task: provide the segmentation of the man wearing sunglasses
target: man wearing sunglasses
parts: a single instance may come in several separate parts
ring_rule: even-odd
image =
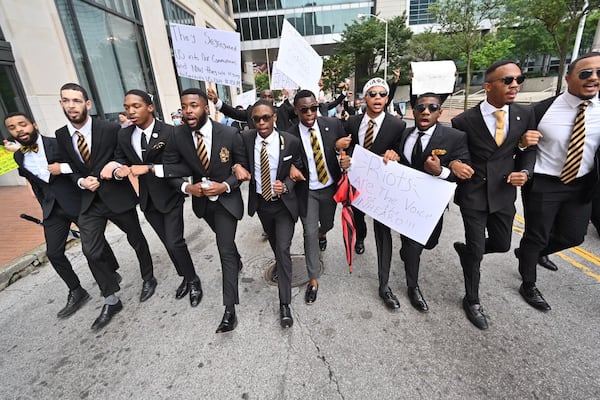
[[[527,303],[540,310],[548,312],[551,308],[536,287],[536,260],[540,257],[581,244],[584,240],[590,218],[594,188],[598,182],[598,167],[597,151],[600,145],[600,103],[598,99],[600,80],[600,52],[584,54],[570,63],[566,72],[567,91],[556,97],[543,101],[534,107],[538,130],[543,134],[539,141],[532,182],[524,190],[524,206],[526,219],[525,230],[519,249],[519,271],[523,281],[519,291]]]
[[[469,179],[473,173],[473,169],[469,166],[470,160],[467,143],[467,138],[464,132],[439,124],[438,120],[442,113],[441,100],[439,95],[432,93],[424,93],[417,98],[414,110],[415,128],[408,128],[403,133],[398,151],[401,163],[418,170],[448,181],[453,181]],[[437,245],[442,229],[443,218],[442,216],[425,245],[419,243],[401,234],[402,246],[400,252],[400,256],[404,263],[409,300],[412,306],[420,312],[428,312],[428,306],[418,284],[418,278],[421,252],[425,249],[432,249]]]
[[[532,109],[514,102],[524,78],[519,67],[512,61],[505,60],[494,63],[487,69],[483,86],[486,92],[486,100],[452,119],[452,126],[467,134],[469,152],[474,173],[470,180],[459,181],[454,201],[459,205],[465,230],[465,242],[455,242],[454,246],[459,256],[464,275],[466,294],[463,300],[463,308],[468,319],[478,328],[483,330],[488,328],[488,323],[479,299],[480,265],[484,254],[506,252],[511,248],[512,224],[515,213],[516,188],[524,185],[527,181],[535,160],[535,146],[539,133],[535,130],[535,123]]]
[[[223,318],[215,333],[224,333],[234,330],[237,325],[235,305],[239,304],[238,277],[242,265],[235,241],[235,236],[238,222],[243,216],[243,203],[239,187],[242,180],[249,178],[246,168],[247,160],[242,140],[237,129],[217,123],[208,118],[209,109],[207,95],[199,89],[191,88],[181,92],[181,102],[184,124],[176,127],[163,156],[164,177],[171,178],[171,183],[184,193],[192,196],[192,209],[198,218],[203,218],[215,233],[218,252],[220,257],[223,280],[223,303],[225,307]],[[188,176],[190,170],[193,183],[189,183],[182,178]]]
[[[301,153],[302,162],[305,167],[304,174],[309,178],[296,184],[296,191],[298,196],[300,212],[304,233],[304,248],[309,281],[305,294],[305,302],[310,305],[316,301],[321,268],[320,267],[319,250],[324,251],[327,246],[326,233],[333,228],[335,211],[337,204],[333,198],[337,188],[336,183],[341,179],[341,171],[337,158],[336,149],[348,148],[351,138],[346,136],[340,120],[335,118],[317,117],[318,103],[313,93],[308,90],[299,90],[294,99],[295,112],[300,118],[300,122],[288,130],[301,140],[303,149]],[[297,180],[296,176],[292,175],[292,180]]]
[[[252,119],[257,129],[243,131],[242,137],[251,174],[248,193],[248,215],[252,216],[257,212],[276,260],[280,309],[280,323],[282,328],[288,328],[294,324],[290,309],[292,264],[290,250],[295,224],[299,215],[298,202],[294,188],[295,182],[289,177],[292,164],[302,171],[303,167],[300,155],[302,151],[300,141],[291,134],[274,128],[277,117],[273,104],[260,99],[252,108]]]
[[[385,163],[389,160],[396,161],[400,158],[397,153],[402,135],[406,127],[406,123],[385,112],[388,101],[389,86],[382,78],[373,78],[366,83],[363,88],[363,95],[366,105],[365,114],[350,116],[344,127],[347,135],[351,135],[351,144],[349,150],[350,156],[355,146],[359,145],[376,154],[383,156]],[[388,285],[392,250],[392,242],[390,228],[374,219],[374,230],[377,252],[379,284],[379,294],[387,308],[394,310],[400,308],[400,303]],[[364,213],[353,207],[357,238],[355,248],[356,254],[363,254],[365,250],[364,242],[367,232]],[[343,163],[342,167],[346,167]]]

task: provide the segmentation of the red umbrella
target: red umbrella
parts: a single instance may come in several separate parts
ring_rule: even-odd
[[[349,272],[352,273],[352,263],[354,251],[354,247],[356,242],[356,230],[354,224],[354,214],[351,205],[352,201],[359,195],[358,191],[350,184],[346,170],[344,171],[340,180],[338,183],[338,188],[334,196],[334,200],[339,203],[342,203],[342,228],[347,259],[349,266]],[[345,154],[342,151],[342,158]]]

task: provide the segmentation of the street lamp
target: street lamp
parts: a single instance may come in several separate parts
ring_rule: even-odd
[[[362,20],[368,16],[373,17],[382,22],[385,23],[385,35],[384,56],[385,67],[384,72],[384,80],[387,82],[388,55],[388,21],[385,19],[374,14],[362,14],[362,13],[357,15],[358,20]]]

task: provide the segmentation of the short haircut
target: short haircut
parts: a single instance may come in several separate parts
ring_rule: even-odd
[[[266,106],[270,108],[273,113],[275,113],[275,108],[271,102],[261,99],[254,103],[253,107],[255,108],[258,106]]]
[[[600,52],[589,52],[580,56],[574,60],[568,65],[566,74],[570,74],[574,69],[575,68],[577,63],[580,61],[584,59],[595,57],[600,57]]]
[[[196,95],[204,99],[207,104],[208,104],[208,98],[206,93],[200,89],[196,88],[190,88],[186,89],[182,92],[180,97],[182,97],[186,95]]]
[[[137,89],[133,89],[128,91],[125,95],[125,96],[130,95],[135,95],[140,97],[147,105],[151,105],[153,104],[151,96],[146,92],[142,90]]]
[[[301,98],[305,98],[312,97],[316,99],[316,97],[313,92],[309,90],[304,89],[299,91],[298,91],[294,98],[294,106]]]
[[[441,106],[442,103],[441,96],[435,93],[431,92],[427,92],[422,94],[417,97],[417,101],[418,101],[422,98],[436,98]]]
[[[27,120],[33,124],[35,123],[35,122],[32,117],[25,113],[23,112],[18,111],[14,112],[11,112],[6,115],[4,119],[4,123],[9,118],[18,116],[22,116],[27,119]]]
[[[60,89],[60,91],[61,95],[63,90],[73,90],[78,91],[82,93],[85,101],[89,101],[89,97],[87,91],[80,85],[76,83],[65,83]]]
[[[488,80],[490,75],[497,69],[505,65],[512,64],[519,66],[518,65],[515,61],[511,60],[500,60],[490,65],[486,71],[485,72],[485,82],[489,82]]]

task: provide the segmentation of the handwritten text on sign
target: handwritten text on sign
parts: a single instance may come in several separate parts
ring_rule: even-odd
[[[241,54],[239,33],[171,23],[170,28],[178,76],[225,85],[241,87]]]
[[[359,190],[359,195],[352,204],[363,212],[394,230],[424,245],[443,213],[454,192],[456,185],[394,162],[383,163],[383,158],[374,154],[360,146],[355,146],[352,157],[352,166],[348,173],[351,184]]]

